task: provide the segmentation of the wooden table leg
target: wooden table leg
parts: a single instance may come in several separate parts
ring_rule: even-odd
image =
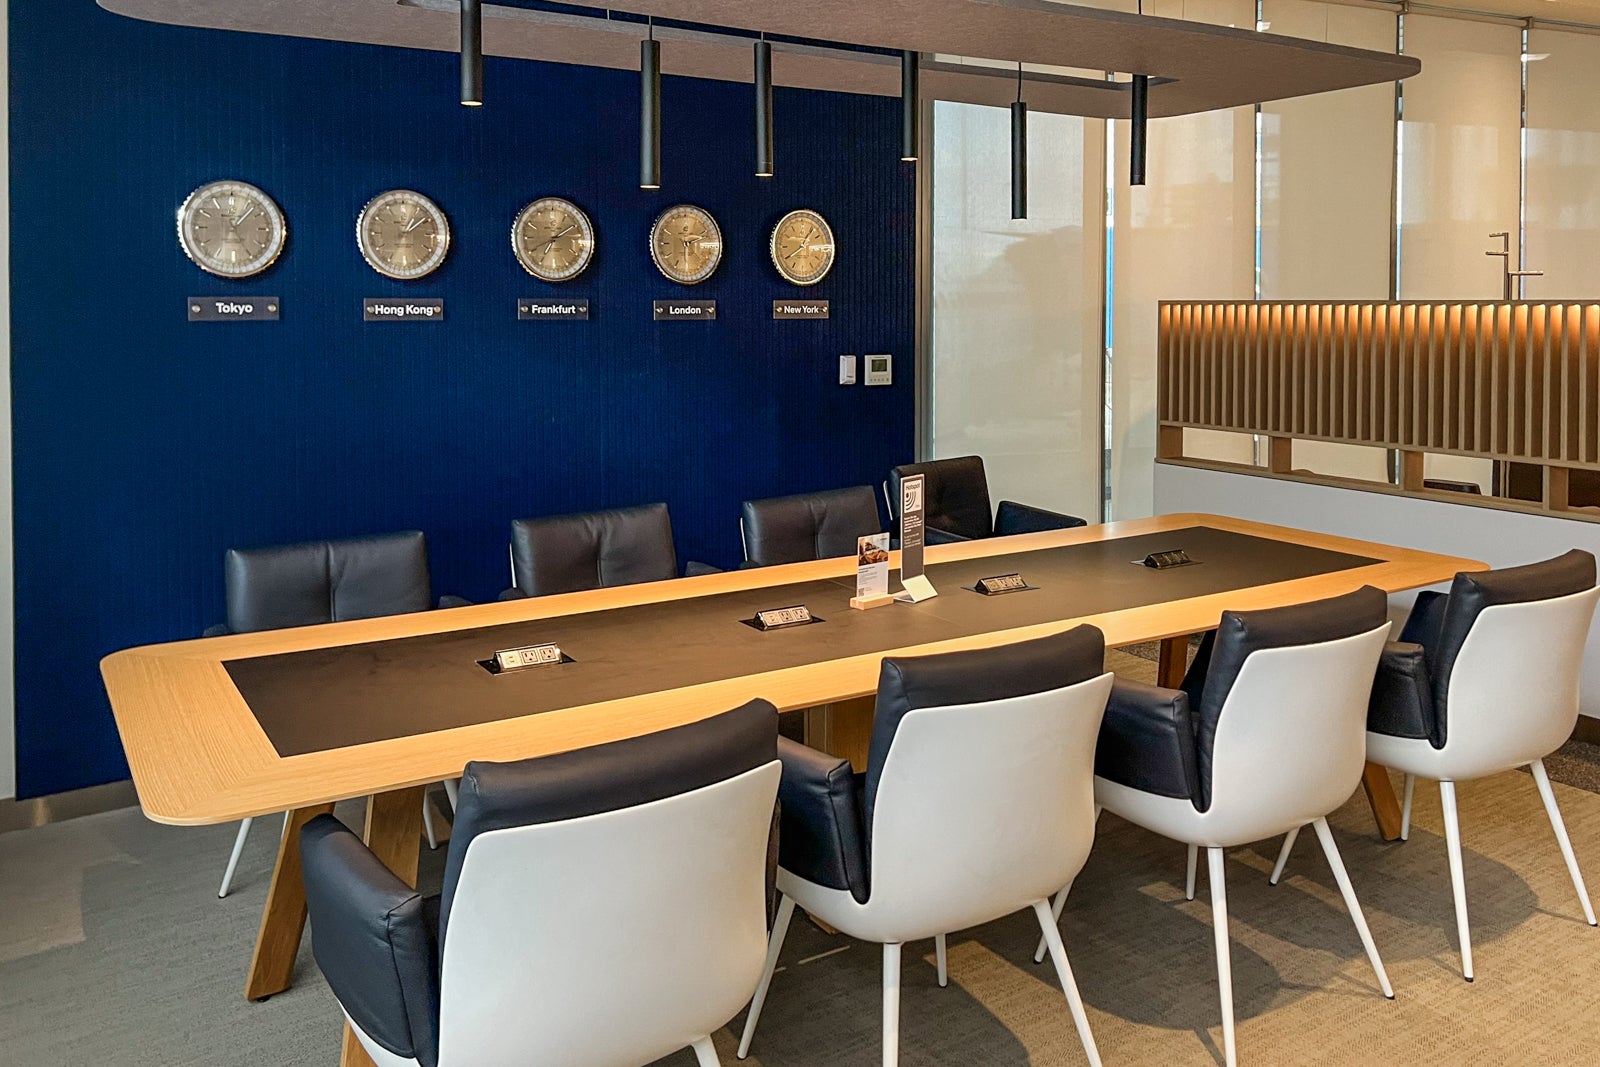
[[[261,1000],[285,990],[289,987],[306,919],[306,904],[302,880],[299,844],[300,830],[310,819],[333,810],[332,803],[294,810],[290,813],[285,825],[249,971],[245,993],[249,1001]]]
[[[363,837],[369,849],[392,871],[409,885],[416,885],[422,833],[422,806],[425,787],[418,786],[380,794],[369,799]],[[372,1062],[347,1024],[344,1029],[340,1067],[373,1067]]]
[[[1399,840],[1402,821],[1402,813],[1386,768],[1367,761],[1363,775],[1363,785],[1381,835],[1385,841]]]
[[[1185,635],[1161,640],[1160,645],[1156,684],[1167,689],[1176,689],[1181,687],[1188,665],[1189,636]]]

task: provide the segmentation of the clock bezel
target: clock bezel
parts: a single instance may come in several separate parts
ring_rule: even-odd
[[[357,247],[369,267],[382,276],[399,281],[413,281],[429,276],[442,266],[451,247],[452,237],[448,217],[440,206],[434,200],[414,190],[403,188],[395,188],[380,193],[370,199],[358,214],[356,222]],[[422,206],[423,211],[431,216],[439,233],[440,243],[434,256],[424,262],[423,267],[411,272],[398,272],[382,264],[367,244],[367,232],[369,216],[389,201],[410,197]]]
[[[791,211],[782,216],[772,230],[769,240],[769,253],[774,266],[783,279],[796,286],[809,287],[820,283],[827,277],[835,265],[837,257],[837,239],[831,225],[821,213],[813,209],[800,208]],[[789,270],[779,256],[778,245],[779,234],[788,223],[799,217],[808,217],[823,228],[827,236],[830,249],[826,263],[819,273],[808,279],[797,276]]]
[[[696,205],[684,203],[667,208],[658,215],[652,225],[648,236],[650,256],[660,272],[669,280],[684,286],[699,285],[710,279],[720,266],[725,253],[725,237],[719,224],[709,211]],[[663,224],[670,219],[683,214],[691,214],[700,218],[716,236],[717,251],[704,271],[692,276],[683,275],[662,261],[658,251],[657,240]]]
[[[287,243],[288,227],[286,217],[277,202],[263,190],[252,183],[233,179],[220,179],[203,184],[190,193],[179,206],[176,213],[176,227],[180,248],[192,263],[209,274],[226,279],[237,280],[253,277],[267,270],[280,258]],[[203,197],[229,187],[245,191],[257,200],[274,224],[274,241],[268,245],[272,253],[255,266],[239,271],[230,271],[207,262],[204,254],[192,247],[185,225],[190,210]]]
[[[524,206],[514,218],[510,232],[510,241],[515,259],[526,272],[537,279],[553,284],[559,284],[571,281],[582,275],[591,265],[597,251],[597,238],[592,221],[587,213],[571,200],[557,196],[546,196],[537,199]],[[519,240],[519,233],[527,217],[545,205],[558,205],[575,219],[588,242],[588,247],[569,274],[554,275],[539,268],[524,257],[524,251]]]

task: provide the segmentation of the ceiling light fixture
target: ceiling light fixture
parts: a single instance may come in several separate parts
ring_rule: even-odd
[[[1146,181],[1146,140],[1147,132],[1149,76],[1137,73],[1132,79],[1131,100],[1130,169],[1130,186],[1144,186]]]
[[[917,162],[919,153],[919,79],[920,53],[905,50],[902,54],[902,162]]]
[[[640,188],[648,190],[660,189],[661,181],[661,123],[660,100],[661,77],[660,70],[660,44],[653,38],[653,18],[649,28],[649,37],[641,43],[640,128]]]
[[[763,38],[754,44],[754,54],[756,166],[756,177],[771,178],[774,172],[773,83],[771,66],[772,52],[771,44]]]
[[[481,0],[460,0],[460,101],[463,106],[474,107],[483,106],[483,60]]]
[[[1017,75],[1017,99],[1011,106],[1011,132],[1012,136],[1011,169],[1012,193],[1012,220],[1025,220],[1027,216],[1028,181],[1027,168],[1027,104],[1022,100],[1023,78],[1023,66],[1019,61]]]

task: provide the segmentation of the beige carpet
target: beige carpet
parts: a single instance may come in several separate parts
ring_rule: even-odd
[[[1382,998],[1314,839],[1302,839],[1283,885],[1266,885],[1277,841],[1231,853],[1227,867],[1240,1058],[1255,1065],[1591,1065],[1600,1063],[1600,931],[1586,927],[1529,776],[1514,772],[1460,787],[1469,893],[1478,981],[1460,980],[1437,790],[1420,783],[1412,840],[1400,846],[1380,843],[1359,794],[1334,817],[1334,829],[1399,998]],[[242,1000],[243,974],[265,890],[274,826],[260,825],[241,865],[238,892],[223,902],[213,896],[233,828],[177,829],[152,825],[130,810],[0,837],[0,1064],[39,1067],[336,1064],[339,1032],[335,1005],[304,947],[294,989],[259,1006]],[[1182,900],[1184,849],[1108,816],[1063,918],[1065,939],[1106,1065],[1220,1064],[1219,1008],[1204,863],[1196,901]],[[1037,928],[1027,914],[950,936],[950,988],[936,987],[931,942],[908,947],[903,979],[902,1064],[1080,1065],[1083,1056],[1051,969],[1031,963]],[[820,931],[797,917],[749,1061],[767,1067],[869,1067],[879,1061],[880,949]],[[1580,859],[1600,885],[1600,796],[1560,784],[1556,787]],[[438,887],[443,852],[425,857],[423,887]],[[734,1031],[716,1035],[725,1063],[733,1063]],[[692,1067],[686,1052],[663,1063]]]

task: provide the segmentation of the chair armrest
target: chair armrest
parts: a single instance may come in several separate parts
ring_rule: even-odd
[[[229,635],[233,632],[230,627],[225,623],[220,623],[212,626],[208,627],[203,631],[202,636],[206,638]]]
[[[1195,735],[1187,694],[1181,691],[1120,679],[1115,680],[1098,739],[1095,761],[1095,776],[1152,794],[1195,801],[1200,797]]]
[[[930,526],[924,526],[924,545],[933,545],[959,543],[964,543],[972,540],[958,533],[943,530]]]
[[[999,504],[995,524],[995,535],[999,536],[1083,527],[1088,523],[1082,518],[1035,507],[1003,499]]]
[[[513,587],[502,591],[497,597],[497,601],[508,601],[528,598],[527,594],[518,588]]]
[[[1380,659],[1369,704],[1367,728],[1374,733],[1403,738],[1427,739],[1434,735],[1436,723],[1431,678],[1426,661],[1426,651],[1422,645],[1409,642],[1387,642]]]
[[[693,560],[685,562],[684,577],[692,577],[719,573],[723,573],[723,569],[710,564]]]
[[[388,870],[349,829],[328,814],[309,821],[301,830],[300,843],[306,899],[313,932],[313,955],[343,1009],[372,1040],[399,1057],[437,1063],[440,991],[437,937],[438,919],[437,898],[430,902]]]
[[[438,609],[447,609],[468,606],[472,606],[474,602],[465,598],[449,594],[441,596],[438,600]]]
[[[1417,644],[1437,655],[1439,638],[1442,629],[1445,611],[1449,601],[1449,594],[1440,591],[1426,590],[1417,595],[1409,615],[1398,637],[1399,642]]]
[[[860,904],[868,899],[868,866],[861,820],[861,779],[853,773],[850,762],[824,754],[780,735],[776,752],[783,766],[778,797],[780,805],[779,866],[800,878],[830,888],[849,891]]]

